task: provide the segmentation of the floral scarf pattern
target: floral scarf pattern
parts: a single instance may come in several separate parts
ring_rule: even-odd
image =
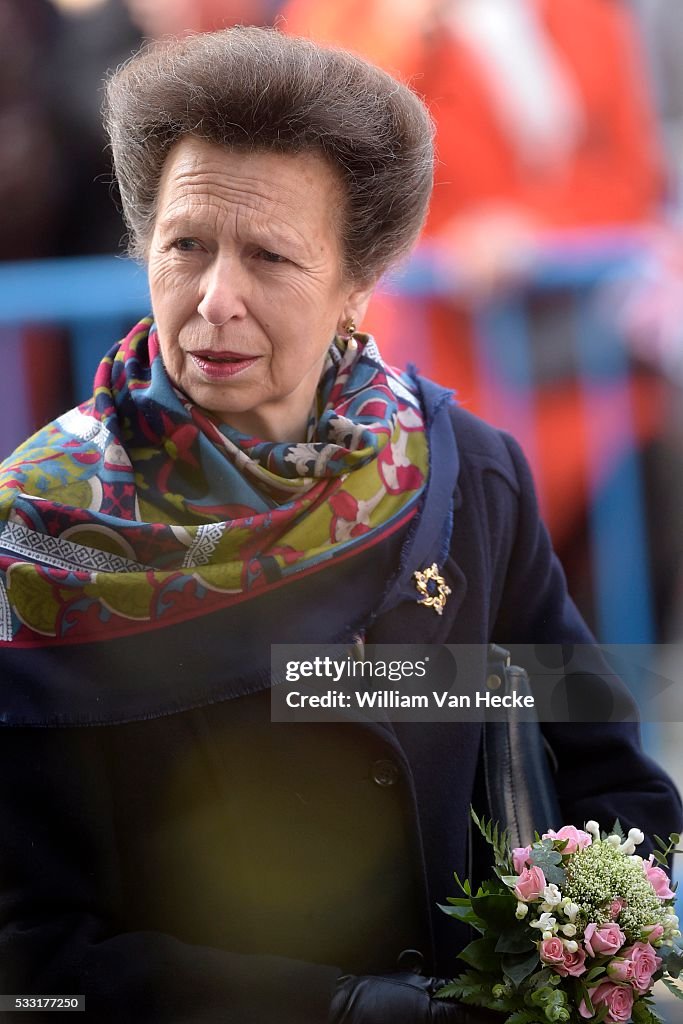
[[[28,645],[94,641],[152,629],[250,600],[302,573],[321,570],[336,560],[376,544],[406,524],[416,512],[428,472],[428,453],[421,407],[409,381],[383,363],[372,338],[359,334],[348,343],[335,339],[327,355],[305,443],[277,443],[244,436],[195,405],[172,384],[164,368],[152,319],[144,319],[99,364],[92,397],[30,437],[0,468],[0,642]]]

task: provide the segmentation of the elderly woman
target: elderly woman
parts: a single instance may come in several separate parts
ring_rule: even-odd
[[[153,313],[102,359],[91,399],[41,430],[4,463],[0,491],[0,616],[2,673],[0,771],[0,958],[5,992],[82,993],[97,1022],[360,1022],[478,1021],[488,1015],[432,999],[434,976],[454,973],[459,934],[435,906],[452,888],[452,871],[469,872],[467,823],[476,777],[481,724],[271,723],[269,654],[272,643],[589,641],[537,516],[529,473],[516,444],[468,415],[437,385],[386,367],[373,340],[357,331],[379,275],[408,252],[422,226],[430,195],[433,157],[430,121],[420,101],[397,81],[352,55],[259,29],[238,29],[161,44],[137,55],[109,82],[107,119],[133,251],[148,264]],[[558,785],[565,821],[615,819],[663,834],[678,823],[679,805],[671,783],[640,751],[635,725],[587,725],[579,731],[547,726],[559,764]]]

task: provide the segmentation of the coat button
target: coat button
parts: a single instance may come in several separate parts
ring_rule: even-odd
[[[398,780],[400,773],[399,767],[394,761],[386,759],[380,759],[372,763],[372,778],[375,783],[382,787],[386,787],[393,786]]]
[[[421,974],[424,963],[424,956],[419,950],[413,949],[405,949],[397,957],[396,965],[400,970],[409,971],[416,974]]]

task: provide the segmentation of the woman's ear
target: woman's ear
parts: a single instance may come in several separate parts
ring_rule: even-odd
[[[340,330],[345,330],[345,325],[352,321],[355,325],[355,330],[359,330],[366,313],[367,308],[377,283],[374,279],[372,282],[352,286],[345,302],[339,324]]]

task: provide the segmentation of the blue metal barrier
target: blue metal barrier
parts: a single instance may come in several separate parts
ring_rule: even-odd
[[[20,325],[41,323],[60,324],[69,328],[76,399],[87,397],[104,339],[117,340],[135,319],[150,311],[145,271],[129,261],[115,256],[0,265],[0,343],[16,346]],[[649,583],[645,523],[640,472],[633,442],[628,444],[628,455],[605,489],[602,472],[600,436],[591,436],[591,523],[595,589],[600,640],[607,643],[650,643],[655,640]],[[631,234],[611,233],[584,241],[581,237],[549,246],[524,285],[525,294],[561,288],[574,290],[577,296],[577,366],[587,404],[598,379],[627,380],[626,357],[619,337],[594,321],[586,296],[592,286],[613,276],[632,274],[643,252],[639,238]],[[511,384],[510,393],[528,445],[533,397],[529,327],[520,293],[509,293],[477,310],[475,318],[478,334],[478,358],[486,380],[491,366],[503,367]],[[401,274],[391,276],[387,287],[418,300],[458,292],[457,274],[424,247]],[[633,441],[633,419],[624,388],[621,425],[627,438]],[[15,391],[13,423],[20,422],[21,393]],[[0,416],[0,456],[8,453]]]

